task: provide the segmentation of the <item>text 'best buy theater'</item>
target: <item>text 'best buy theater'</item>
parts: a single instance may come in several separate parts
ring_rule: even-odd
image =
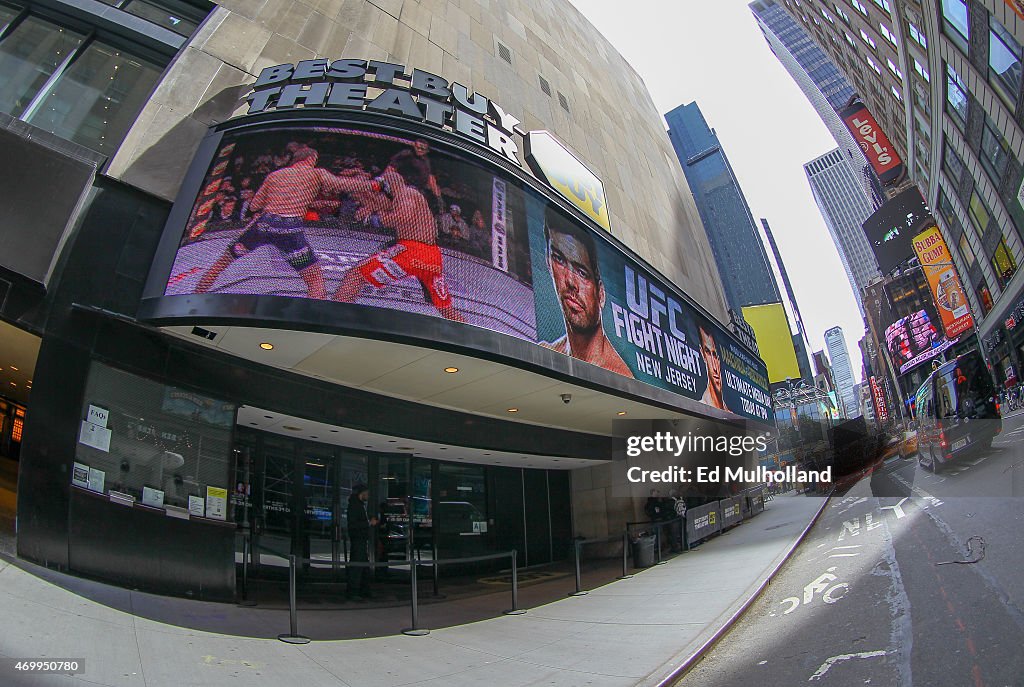
[[[16,555],[50,567],[159,593],[228,601],[236,596],[243,546],[262,551],[261,566],[282,571],[289,555],[316,562],[299,573],[313,580],[346,554],[348,499],[366,484],[369,509],[397,524],[377,556],[414,538],[422,554],[453,559],[515,549],[523,567],[567,559],[574,537],[605,537],[642,516],[642,501],[612,495],[612,422],[624,418],[658,418],[772,429],[766,370],[755,349],[730,330],[719,278],[694,203],[641,78],[569,2],[353,2],[317,12],[291,2],[93,2],[1,0],[0,19],[0,138],[9,159],[0,191],[0,366],[23,374],[2,379],[3,451],[18,461]]]

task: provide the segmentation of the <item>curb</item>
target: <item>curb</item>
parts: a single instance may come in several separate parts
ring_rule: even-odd
[[[803,541],[829,504],[832,496],[831,491],[824,499],[822,504],[801,534],[796,539],[774,567],[765,578],[734,613],[730,616],[720,628],[688,657],[665,677],[656,682],[652,683],[655,687],[669,687],[679,680],[714,647],[760,596]]]

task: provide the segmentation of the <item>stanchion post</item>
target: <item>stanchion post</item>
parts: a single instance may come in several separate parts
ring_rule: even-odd
[[[518,608],[518,593],[517,552],[514,548],[511,552],[511,565],[512,599],[512,605],[511,609],[504,611],[504,615],[517,615],[526,613],[526,611]]]
[[[582,546],[580,541],[576,540],[574,543],[574,555],[575,577],[575,591],[568,596],[582,596],[587,594],[587,591],[582,590],[581,579],[581,558]]]
[[[294,644],[309,644],[310,638],[298,634],[297,621],[296,588],[296,568],[297,560],[295,555],[289,555],[289,599],[290,633],[279,635],[278,639],[284,642]]]
[[[661,565],[667,562],[661,559],[661,526],[656,523],[654,528],[655,532],[655,565]]]
[[[418,577],[416,561],[410,558],[411,602],[411,627],[402,630],[403,634],[411,636],[423,636],[429,634],[429,629],[418,628]]]
[[[249,534],[243,535],[243,559],[242,582],[242,594],[240,606],[256,606],[255,600],[249,598],[249,573],[250,561],[252,557],[252,546]]]
[[[622,552],[622,574],[617,579],[621,580],[630,578],[634,575],[628,574],[628,548],[629,544],[628,529],[627,527],[623,532],[622,539],[622,543],[623,547]]]

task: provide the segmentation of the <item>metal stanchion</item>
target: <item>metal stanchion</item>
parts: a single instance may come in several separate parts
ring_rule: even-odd
[[[667,561],[662,560],[661,555],[661,526],[656,524],[655,529],[655,561],[654,565],[661,565],[666,563]]]
[[[290,622],[290,633],[278,635],[278,639],[284,642],[294,644],[309,644],[310,638],[298,634],[297,621],[296,592],[296,555],[289,555],[289,600]]]
[[[581,571],[580,567],[581,549],[582,549],[580,541],[574,541],[575,585],[575,591],[569,594],[569,596],[582,596],[588,594],[587,591],[582,590],[581,581]]]
[[[634,575],[628,573],[628,565],[627,561],[628,555],[628,548],[629,544],[628,529],[623,531],[622,542],[623,546],[622,555],[622,574],[617,579],[621,580],[630,578]]]
[[[411,636],[423,636],[429,634],[429,629],[418,628],[418,584],[417,561],[410,559],[411,599],[411,627],[402,630],[403,634]]]
[[[517,551],[513,549],[511,552],[512,603],[511,609],[504,611],[504,615],[514,615],[525,614],[526,611],[518,608],[518,585],[517,562]]]

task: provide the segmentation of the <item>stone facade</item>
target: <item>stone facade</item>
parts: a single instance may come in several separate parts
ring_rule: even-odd
[[[641,79],[624,59],[567,0],[223,0],[169,68],[109,167],[108,174],[162,197],[173,200],[198,145],[210,126],[243,112],[250,84],[264,67],[319,57],[384,60],[437,73],[494,99],[522,119],[524,130],[548,129],[590,167],[604,183],[609,205],[612,233],[723,322],[728,322],[719,278],[693,199],[674,155],[661,118]],[[542,89],[541,78],[549,85],[550,95]]]

